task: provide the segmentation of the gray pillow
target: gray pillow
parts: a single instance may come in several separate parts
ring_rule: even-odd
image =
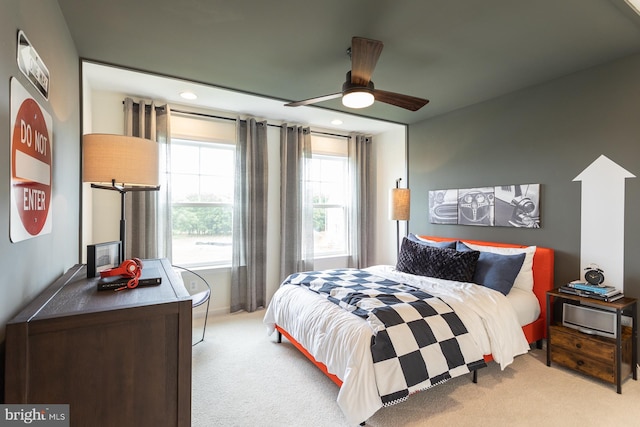
[[[442,242],[430,241],[418,238],[414,233],[408,233],[410,234],[406,237],[410,240],[417,243],[427,246],[435,247],[452,249],[456,249],[456,241],[444,241]]]
[[[525,253],[510,255],[505,255],[481,251],[472,280],[474,283],[482,285],[498,291],[506,295],[509,293],[522,266],[526,255]],[[473,250],[461,242],[457,242],[457,251],[469,251]]]
[[[403,240],[396,267],[397,271],[418,275],[463,282],[470,282],[474,273],[480,252],[476,251],[470,251],[460,252],[453,249],[440,248],[428,246],[404,238]]]

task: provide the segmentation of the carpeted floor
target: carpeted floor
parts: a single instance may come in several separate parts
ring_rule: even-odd
[[[338,388],[285,339],[282,344],[276,344],[275,335],[267,336],[262,320],[264,311],[209,317],[205,341],[193,347],[192,427],[225,426],[285,426],[330,427],[348,426],[336,401]],[[477,385],[472,383],[470,376],[456,378],[434,388],[411,396],[406,402],[380,410],[366,422],[367,426],[377,427],[420,426],[629,426],[640,425],[640,383],[629,378],[623,383],[621,395],[617,394],[613,385],[594,380],[557,366],[547,367],[545,350],[533,350],[517,359],[502,372],[494,362],[479,372]],[[195,320],[194,334],[201,333],[202,321]]]

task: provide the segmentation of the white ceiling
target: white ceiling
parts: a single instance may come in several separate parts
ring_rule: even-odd
[[[350,67],[346,51],[354,35],[383,41],[385,45],[372,77],[376,88],[426,98],[431,102],[415,113],[378,102],[357,114],[393,122],[410,124],[640,52],[640,17],[622,0],[320,0],[134,0],[57,0],[81,58],[183,79],[277,100],[281,103],[338,92]],[[239,104],[242,110],[260,115],[259,101],[246,99]],[[319,109],[347,111],[337,99],[318,104]],[[231,100],[222,109],[230,110]],[[205,94],[200,100],[210,102]]]
[[[134,71],[122,68],[88,62],[83,62],[83,77],[91,90],[121,93],[142,99],[161,101],[176,106],[194,107],[228,113],[232,115],[248,115],[273,121],[310,125],[319,130],[333,131],[340,134],[355,132],[374,135],[397,129],[405,125],[310,106],[293,108],[284,106],[282,102],[273,99],[220,88],[214,86],[195,83],[190,81]],[[191,91],[199,97],[191,102],[180,97],[180,92]],[[340,120],[341,124],[331,123],[335,120]]]

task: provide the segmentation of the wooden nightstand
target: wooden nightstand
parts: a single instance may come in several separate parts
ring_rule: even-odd
[[[577,371],[611,383],[617,385],[617,393],[621,393],[621,382],[631,374],[637,381],[637,299],[626,297],[614,302],[605,302],[594,299],[559,292],[557,289],[546,293],[547,317],[547,367],[553,362]],[[563,326],[561,319],[554,320],[552,302],[561,302],[570,301],[590,308],[603,309],[616,314],[616,337],[612,338],[588,334],[575,329]],[[632,327],[622,325],[622,315],[632,317]]]

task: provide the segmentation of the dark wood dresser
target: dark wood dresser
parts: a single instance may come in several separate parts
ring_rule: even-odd
[[[97,278],[87,279],[85,265],[76,265],[45,290],[6,325],[5,401],[9,404],[69,404],[70,426],[191,426],[191,369],[192,307],[189,295],[167,260],[143,260],[144,268],[156,266],[162,279],[161,285],[121,291],[97,291]]]

